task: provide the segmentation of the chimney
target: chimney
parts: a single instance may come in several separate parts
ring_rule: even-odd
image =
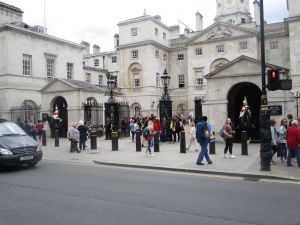
[[[119,34],[115,34],[114,37],[114,43],[115,49],[116,51],[119,46]]]
[[[184,35],[187,37],[190,32],[191,31],[187,28],[185,28],[184,31]]]
[[[82,45],[85,49],[84,54],[86,55],[90,54],[90,44],[88,42],[82,41],[81,43],[81,47]]]
[[[203,29],[203,16],[198,12],[194,15],[196,15],[196,31],[202,31]]]
[[[254,19],[256,23],[257,26],[260,26],[260,3],[256,0],[254,0],[253,4],[254,6]]]
[[[98,53],[100,53],[100,47],[99,46],[94,44],[93,47],[93,54]]]

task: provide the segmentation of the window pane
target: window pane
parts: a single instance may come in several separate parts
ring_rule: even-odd
[[[67,79],[72,79],[73,77],[73,63],[67,63]]]
[[[184,79],[184,75],[178,75],[178,78],[179,88],[183,88],[185,86]]]
[[[103,75],[100,75],[98,76],[99,82],[100,87],[102,84],[103,86]]]
[[[47,59],[47,66],[46,64],[47,70],[47,78],[53,78],[54,76],[54,59],[48,58]]]
[[[32,57],[31,55],[23,54],[23,75],[31,75]]]

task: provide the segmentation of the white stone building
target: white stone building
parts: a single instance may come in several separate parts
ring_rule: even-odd
[[[37,31],[43,30],[41,26],[30,27],[22,22],[22,10],[0,2],[0,38],[4,43],[0,48],[0,64],[1,96],[0,117],[10,118],[13,106],[21,106],[27,99],[41,106],[40,112],[51,113],[57,101],[66,106],[67,124],[78,120],[83,117],[84,111],[82,104],[88,100],[100,104],[107,100],[106,81],[106,73],[110,72],[118,77],[118,100],[128,102],[131,115],[140,114],[158,114],[158,106],[162,93],[160,77],[166,68],[171,78],[169,89],[172,101],[173,114],[187,114],[195,110],[195,99],[201,99],[203,114],[207,115],[216,131],[228,116],[236,122],[243,98],[246,96],[253,111],[256,127],[259,127],[259,116],[261,89],[260,61],[259,2],[254,0],[254,20],[250,14],[250,0],[216,0],[217,13],[213,24],[203,30],[203,19],[200,13],[196,12],[196,31],[186,27],[184,34],[180,34],[179,25],[167,26],[161,20],[160,16],[149,16],[145,12],[143,16],[119,22],[119,33],[114,36],[115,50],[110,52],[101,52],[99,46],[95,45],[91,54],[89,43],[83,42],[79,45]],[[282,22],[265,25],[265,49],[268,66],[275,66],[288,71],[293,80],[293,90],[268,92],[269,105],[275,105],[282,109],[280,114],[275,118],[279,120],[288,113],[296,115],[294,94],[300,85],[299,72],[300,3],[296,0],[286,0],[290,16]],[[47,66],[51,61],[55,65],[50,80]],[[24,74],[24,63],[31,65],[29,75]],[[12,101],[7,99],[11,96],[16,96]],[[11,50],[10,46],[19,46]]]

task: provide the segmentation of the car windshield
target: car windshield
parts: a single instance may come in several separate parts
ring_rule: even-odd
[[[0,123],[0,136],[5,136],[22,135],[26,135],[25,131],[19,126],[15,123],[11,122],[6,121],[8,122],[4,122]]]

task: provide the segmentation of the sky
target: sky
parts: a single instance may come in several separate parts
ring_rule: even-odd
[[[216,14],[216,0],[189,0],[183,1],[175,0],[171,1],[153,0],[104,0],[78,0],[74,1],[68,0],[0,0],[5,3],[18,7],[23,11],[23,22],[32,26],[36,25],[47,26],[47,34],[80,44],[82,40],[89,42],[92,47],[95,44],[100,46],[101,51],[114,51],[114,40],[113,36],[118,32],[118,28],[117,24],[121,21],[137,17],[142,16],[145,9],[147,14],[152,16],[159,15],[162,17],[162,22],[169,26],[174,25],[180,25],[181,30],[185,27],[177,21],[181,21],[193,30],[195,30],[196,24],[196,19],[195,14],[198,10],[203,16],[204,29],[211,25]],[[264,11],[265,19],[268,23],[281,22],[288,16],[286,4],[286,0],[264,0]],[[253,0],[250,0],[251,13],[253,18]]]

